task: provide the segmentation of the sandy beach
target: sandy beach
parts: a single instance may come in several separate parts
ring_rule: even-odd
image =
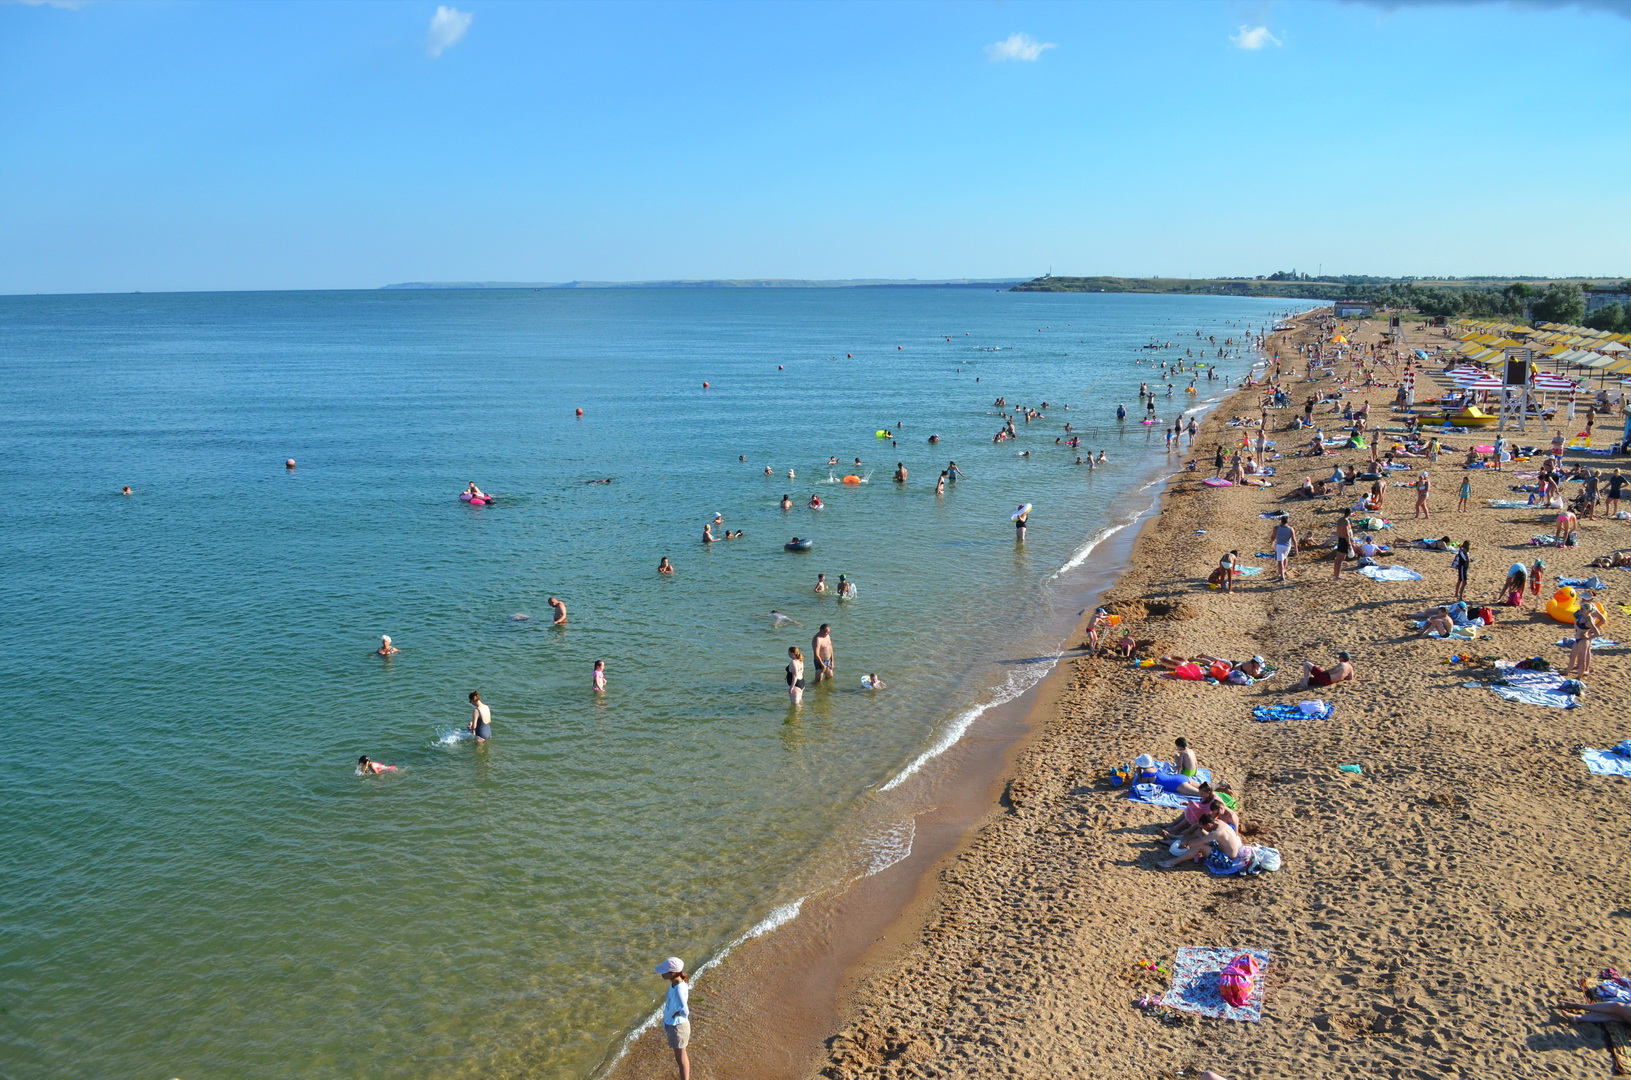
[[[1300,458],[1308,433],[1285,430],[1310,392],[1334,388],[1332,377],[1306,383],[1296,346],[1310,337],[1307,322],[1269,343],[1283,358],[1292,407],[1267,414],[1280,458],[1272,489],[1204,487],[1215,445],[1238,445],[1229,417],[1257,415],[1258,390],[1243,389],[1211,414],[1193,445],[1199,471],[1178,476],[1135,545],[1129,569],[1106,598],[1145,644],[1138,654],[1263,655],[1280,675],[1249,687],[1179,681],[1110,657],[1074,659],[1054,675],[990,816],[926,880],[917,902],[855,971],[818,1073],[839,1080],[879,1077],[1193,1076],[1208,1068],[1239,1078],[1516,1076],[1600,1076],[1611,1066],[1602,1031],[1561,1018],[1550,1003],[1579,997],[1576,981],[1631,958],[1631,915],[1623,821],[1626,780],[1589,774],[1576,748],[1607,748],[1631,735],[1623,649],[1603,649],[1576,709],[1509,702],[1480,684],[1493,672],[1446,662],[1455,654],[1568,662],[1557,642],[1573,633],[1538,610],[1563,576],[1589,577],[1588,560],[1631,542],[1626,521],[1582,520],[1578,548],[1535,549],[1529,537],[1552,529],[1540,509],[1491,509],[1539,460],[1473,471],[1469,511],[1454,513],[1462,456],[1446,452],[1432,467],[1431,521],[1411,521],[1415,493],[1388,486],[1383,542],[1444,535],[1475,541],[1467,600],[1491,604],[1511,562],[1546,558],[1547,587],[1523,609],[1496,607],[1497,621],[1478,642],[1422,639],[1401,616],[1449,600],[1456,580],[1449,553],[1399,549],[1380,561],[1420,572],[1421,581],[1372,581],[1349,568],[1332,580],[1332,525],[1351,498],[1293,499],[1302,477],[1369,460],[1364,449]],[[1162,871],[1160,833],[1176,813],[1131,800],[1107,776],[1143,752],[1170,759],[1177,735],[1240,797],[1246,842],[1278,848],[1284,867],[1258,876],[1214,877],[1196,866]],[[1141,961],[1170,965],[1181,946],[1270,950],[1260,1022],[1236,1022],[1135,1003],[1169,984]],[[1304,539],[1285,585],[1276,580],[1265,513],[1285,509]],[[1357,680],[1314,692],[1293,689],[1304,660],[1327,665],[1342,648],[1352,652]],[[1251,708],[1314,698],[1334,704],[1330,718],[1254,723]],[[1231,548],[1263,572],[1239,580],[1232,595],[1207,587],[1206,576]],[[1624,633],[1625,570],[1603,570],[1609,639]],[[1348,391],[1347,403],[1371,402],[1371,425],[1390,428],[1391,384]],[[1517,442],[1547,445],[1553,432],[1532,422]],[[1456,451],[1494,438],[1459,432],[1444,439]],[[1348,331],[1355,342],[1374,342],[1383,328],[1374,321]],[[1314,418],[1332,435],[1344,426],[1322,405]],[[1409,342],[1425,348],[1452,343],[1435,330]],[[1437,393],[1430,363],[1417,397]]]

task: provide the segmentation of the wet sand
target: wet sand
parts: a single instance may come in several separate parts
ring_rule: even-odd
[[[836,1031],[807,1072],[834,1078],[1193,1076],[1207,1067],[1240,1078],[1515,1076],[1599,1077],[1610,1067],[1601,1032],[1551,1011],[1583,975],[1631,960],[1631,893],[1624,810],[1631,782],[1588,774],[1574,747],[1608,747],[1631,734],[1623,649],[1600,652],[1581,707],[1568,711],[1507,702],[1485,689],[1461,687],[1476,674],[1446,661],[1454,653],[1567,661],[1555,642],[1573,632],[1537,611],[1499,607],[1490,636],[1474,644],[1411,637],[1400,615],[1448,600],[1455,581],[1448,553],[1408,550],[1382,560],[1420,571],[1423,581],[1379,584],[1348,570],[1333,582],[1329,543],[1339,501],[1287,499],[1303,476],[1366,460],[1364,450],[1305,460],[1288,455],[1307,440],[1287,430],[1295,409],[1269,412],[1282,457],[1274,489],[1203,487],[1214,445],[1239,441],[1227,417],[1257,412],[1249,389],[1214,411],[1195,443],[1202,471],[1175,479],[1109,597],[1153,655],[1165,651],[1266,656],[1282,674],[1250,688],[1172,681],[1114,659],[1075,659],[1056,672],[984,818],[850,974]],[[1131,802],[1105,778],[1142,751],[1167,757],[1178,734],[1241,796],[1248,841],[1279,848],[1284,869],[1252,878],[1215,878],[1198,869],[1158,870],[1159,833],[1174,812]],[[1578,549],[1538,551],[1527,538],[1551,530],[1538,511],[1487,509],[1484,499],[1513,497],[1511,473],[1474,471],[1470,512],[1452,513],[1463,470],[1449,454],[1433,466],[1432,520],[1412,524],[1413,493],[1387,489],[1385,541],[1444,534],[1475,540],[1469,601],[1492,599],[1510,562],[1546,558],[1549,596],[1559,575],[1587,576],[1586,561],[1631,541],[1626,521],[1582,520]],[[1261,1023],[1231,1023],[1133,1004],[1167,985],[1138,961],[1170,961],[1183,944],[1272,949]],[[1287,585],[1276,583],[1263,512],[1286,508],[1306,541]],[[1305,659],[1325,664],[1339,648],[1353,652],[1359,681],[1307,694],[1290,688]],[[1314,697],[1336,704],[1332,719],[1254,723],[1250,707]],[[1227,595],[1205,586],[1205,576],[1229,548],[1265,570]],[[1291,342],[1277,338],[1295,408],[1310,390]],[[1386,426],[1392,387],[1350,393]],[[1631,572],[1601,571],[1613,600],[1631,600]],[[1631,634],[1612,602],[1607,637]],[[1547,444],[1534,421],[1519,443]],[[1447,436],[1458,449],[1492,436]],[[1381,328],[1372,321],[1354,339],[1373,341]]]

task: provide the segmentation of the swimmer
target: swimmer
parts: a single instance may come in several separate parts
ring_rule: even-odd
[[[595,479],[586,481],[587,484],[594,485],[606,485],[613,482],[612,478]]]
[[[813,494],[808,504],[808,508],[812,510],[818,510],[822,509],[824,504],[818,495]]]
[[[956,465],[954,461],[949,461],[946,472],[949,480],[953,482],[960,478],[966,478],[966,476]]]
[[[657,570],[658,574],[665,574],[670,575],[674,573],[674,569],[671,564],[670,560],[666,557],[661,557]]]
[[[791,468],[788,469],[787,477],[790,481],[796,478],[795,470]]]
[[[567,609],[565,604],[556,597],[550,596],[547,601],[554,614],[552,621],[552,625],[565,625],[567,622]]]
[[[886,688],[886,683],[873,673],[862,677],[861,684],[863,688],[874,691]]]
[[[295,459],[291,458],[286,460],[285,465],[286,469],[293,471],[296,467],[296,463]]]
[[[486,703],[481,700],[479,692],[472,690],[468,696],[469,701],[473,708],[473,714],[467,729],[473,733],[477,743],[484,743],[491,738],[490,723],[491,719],[490,710]]]
[[[797,627],[802,625],[792,618],[781,613],[774,608],[767,615],[758,616],[770,619],[772,623],[772,629],[777,629],[784,625],[789,625]]]
[[[893,478],[896,483],[907,483],[908,471],[904,464],[898,462]]]
[[[942,470],[939,476],[935,491],[936,496],[943,496],[945,491],[948,475],[946,471]]]
[[[1097,464],[1103,464],[1107,462],[1106,453],[1103,449],[1098,454],[1096,460]]]
[[[743,530],[736,530],[734,533],[728,530],[727,531],[724,538],[728,540],[743,537]]]
[[[780,508],[784,511],[790,511],[793,505],[789,495],[784,493],[780,501]]]
[[[845,574],[840,574],[839,581],[837,587],[837,596],[842,599],[850,599],[856,597],[856,588],[853,582],[850,581]]]
[[[357,767],[360,774],[375,775],[391,771],[397,771],[397,766],[375,762],[365,755],[359,757]]]
[[[389,656],[397,654],[401,651],[393,646],[391,637],[387,635],[382,635],[382,643],[379,649],[376,650],[376,655],[385,656]]]
[[[466,493],[473,498],[482,498],[484,499],[489,498],[473,481],[468,484]]]
[[[703,544],[710,544],[714,542],[715,538],[711,530],[711,523],[705,524],[702,540]]]
[[[121,489],[121,494],[125,496],[129,496],[133,494],[132,488],[127,485]]]
[[[1025,541],[1026,527],[1029,511],[1023,504],[1018,509],[1018,513],[1014,519],[1016,530],[1016,541]]]
[[[766,465],[764,469],[764,475],[768,477],[772,475],[772,469],[770,465]]]
[[[839,464],[837,456],[830,456],[827,463],[829,467],[835,467]]]
[[[605,693],[606,681],[603,660],[596,660],[593,665],[592,678],[592,688],[595,693]]]

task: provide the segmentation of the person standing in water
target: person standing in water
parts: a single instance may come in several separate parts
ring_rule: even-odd
[[[670,957],[656,967],[656,972],[670,982],[662,1012],[664,1036],[668,1046],[672,1049],[679,1071],[680,1080],[690,1080],[690,1066],[687,1049],[691,1032],[688,1001],[689,985],[682,959]]]
[[[824,594],[828,591],[828,587],[824,573],[818,573],[818,577],[814,589],[815,593],[820,594]]]
[[[946,471],[942,469],[937,482],[935,492],[936,496],[943,496],[945,491],[948,475]]]
[[[895,482],[903,484],[907,482],[908,476],[908,471],[902,462],[898,462],[893,478]]]
[[[596,660],[593,667],[592,678],[592,687],[595,694],[604,693],[606,688],[605,667],[603,660]]]
[[[1024,542],[1026,534],[1026,525],[1028,518],[1029,511],[1023,504],[1019,509],[1018,515],[1013,519],[1016,527],[1016,541]]]
[[[477,743],[484,743],[491,738],[490,722],[491,718],[489,706],[482,701],[479,692],[472,690],[468,699],[474,710],[468,728],[474,735]]]
[[[954,461],[949,461],[947,470],[946,471],[949,481],[955,482],[955,480],[966,477],[956,465]]]
[[[1127,413],[1124,404],[1118,404],[1116,411],[1116,417],[1118,421],[1125,421]]]
[[[835,663],[835,656],[829,624],[822,624],[812,640],[812,652],[816,665],[814,682],[818,683],[834,677]]]
[[[661,557],[657,571],[660,574],[670,575],[674,573],[674,569],[667,557]]]
[[[786,677],[791,703],[796,706],[801,704],[803,691],[805,686],[804,677],[804,662],[802,652],[795,646],[790,646],[786,652],[789,658],[786,668]]]
[[[552,625],[561,626],[567,624],[567,609],[565,604],[556,597],[552,596],[546,601],[555,614],[552,620]]]

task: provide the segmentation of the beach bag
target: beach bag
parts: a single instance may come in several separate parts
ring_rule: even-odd
[[[1211,665],[1210,670],[1211,677],[1221,682],[1227,679],[1230,674],[1232,669],[1227,665],[1220,662],[1216,662]]]
[[[1242,671],[1238,670],[1231,670],[1223,681],[1233,685],[1254,685],[1254,680]]]
[[[1255,987],[1255,978],[1261,968],[1256,959],[1249,954],[1242,954],[1231,961],[1219,974],[1218,979],[1220,996],[1230,1005],[1236,1007],[1244,1007],[1248,1005]]]
[[[1176,667],[1175,674],[1178,678],[1193,681],[1200,681],[1204,679],[1204,673],[1200,666],[1193,662],[1186,662]]]
[[[1479,610],[1477,617],[1486,625],[1492,625],[1495,621],[1495,614],[1492,608],[1484,607]]]
[[[1249,873],[1269,872],[1278,871],[1282,864],[1282,857],[1277,848],[1254,846],[1252,862],[1248,869]]]

